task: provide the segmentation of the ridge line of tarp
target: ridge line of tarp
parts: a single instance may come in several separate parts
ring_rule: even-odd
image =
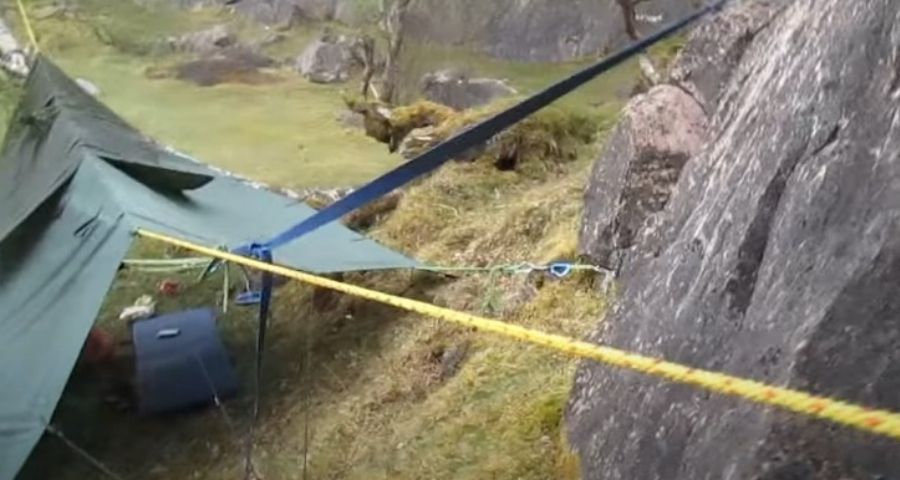
[[[556,83],[441,143],[410,161],[383,175],[264,243],[241,247],[236,251],[246,253],[256,246],[275,249],[343,216],[408,183],[418,177],[436,169],[448,161],[483,143],[565,95],[688,25],[710,13],[721,10],[728,0],[715,0],[705,6],[668,25],[652,35],[629,45],[610,56]]]

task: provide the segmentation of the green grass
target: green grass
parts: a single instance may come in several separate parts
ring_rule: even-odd
[[[204,161],[264,182],[292,187],[307,186],[344,186],[362,183],[397,164],[398,158],[388,154],[387,149],[357,130],[352,130],[340,124],[337,117],[344,105],[339,94],[334,88],[308,83],[286,72],[279,72],[284,81],[269,85],[222,85],[205,88],[195,87],[177,80],[149,80],[143,77],[143,63],[113,54],[88,58],[72,59],[63,57],[57,59],[68,72],[88,78],[103,90],[103,100],[144,132]]]
[[[201,29],[224,19],[210,14],[187,14],[183,12],[174,17],[165,9],[142,10],[120,6],[110,11],[111,5],[130,2],[101,3],[93,0],[83,6],[80,20],[53,18],[35,22],[44,51],[72,76],[85,78],[101,87],[103,101],[145,133],[201,160],[264,182],[290,187],[357,185],[398,164],[399,159],[358,130],[345,127],[337,120],[343,106],[340,89],[312,84],[288,69],[273,72],[281,79],[278,83],[263,85],[224,84],[213,87],[200,87],[174,79],[151,80],[145,76],[145,70],[153,65],[171,62],[172,58],[134,54],[147,49],[140,47],[171,34]],[[98,24],[106,32],[116,32],[106,46],[94,33]],[[236,29],[246,36],[263,34],[242,23]],[[166,25],[157,36],[152,34],[156,25]],[[296,36],[303,38],[307,34],[299,31]],[[117,38],[129,38],[124,45]],[[124,24],[123,19],[135,19]]]
[[[555,64],[509,62],[490,57],[486,55],[461,48],[421,44],[409,46],[404,54],[403,67],[405,72],[403,89],[405,96],[415,98],[420,79],[424,74],[438,69],[451,68],[460,69],[476,76],[505,79],[522,94],[528,94],[544,88],[590,64],[593,60]],[[557,104],[570,108],[576,108],[587,112],[608,109],[618,110],[627,98],[638,70],[636,62],[628,62],[589,83],[561,99]]]

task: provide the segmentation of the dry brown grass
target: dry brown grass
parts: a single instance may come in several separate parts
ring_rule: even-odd
[[[295,380],[271,411],[280,426],[268,431],[262,449],[272,461],[267,464],[271,478],[288,478],[298,470],[305,428],[310,428],[310,478],[343,479],[495,478],[524,479],[578,478],[577,462],[565,445],[561,429],[562,413],[576,362],[552,352],[505,339],[486,336],[415,315],[344,297],[332,298],[327,311],[312,311],[311,290],[297,285],[281,293],[283,311],[316,327],[310,334],[314,344],[310,392],[301,391],[302,380]],[[521,173],[498,171],[489,161],[449,165],[406,192],[396,211],[374,230],[375,237],[424,261],[442,264],[482,266],[526,260],[540,262],[575,257],[576,234],[588,161],[567,162],[559,172],[533,178]],[[540,274],[513,276],[474,274],[449,279],[422,272],[346,276],[347,281],[546,331],[581,337],[601,317],[605,305],[590,277],[573,277],[564,281],[550,280]],[[457,374],[448,378],[441,372],[441,354],[462,345],[469,347]],[[281,353],[296,352],[301,322],[277,325]],[[310,405],[308,413],[301,398],[307,398]]]

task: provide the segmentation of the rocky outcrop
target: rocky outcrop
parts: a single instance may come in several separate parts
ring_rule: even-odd
[[[630,256],[622,274],[623,289],[617,305],[590,340],[629,350],[877,407],[900,410],[900,299],[895,292],[900,279],[900,44],[900,3],[893,1],[795,0],[783,11],[776,2],[748,2],[770,17],[743,40],[745,46],[729,72],[714,73],[726,83],[710,81],[703,94],[712,113],[708,141],[685,166],[663,215],[655,245]],[[818,480],[900,478],[900,445],[895,441],[593,363],[581,364],[566,414],[570,441],[580,455],[584,479],[779,479]],[[702,50],[697,42],[715,45],[717,27],[707,26],[707,38],[693,37],[688,48]],[[734,11],[716,22],[734,22]]]
[[[450,70],[443,70],[426,74],[421,81],[422,93],[427,100],[446,105],[458,110],[463,110],[488,104],[498,99],[507,97],[517,94],[516,90],[509,86],[505,81],[487,78],[471,78],[466,75]]]
[[[670,73],[670,81],[688,91],[705,108],[712,108],[717,105],[722,88],[727,85],[732,73],[743,57],[745,51],[755,36],[770,23],[772,19],[783,7],[784,0],[750,2],[746,7],[722,16],[715,22],[705,22],[694,33],[692,39],[679,54]]]
[[[627,42],[621,12],[615,0],[569,0],[563,9],[556,0],[456,0],[452,2],[441,0],[419,0],[410,29],[417,38],[442,44],[473,45],[496,57],[513,60],[557,62],[600,55]],[[656,0],[639,5],[639,28],[647,32],[689,11],[697,2],[690,0]]]
[[[706,116],[697,101],[680,89],[669,85],[661,85],[633,99],[625,109],[622,118],[595,164],[585,196],[585,207],[581,235],[582,250],[600,265],[618,265],[620,256],[634,245],[644,229],[665,206],[686,162],[697,153],[705,139]]]
[[[170,0],[178,6],[185,8],[224,7],[268,25],[287,27],[297,22],[306,21],[340,21],[347,24],[357,24],[364,21],[372,20],[372,13],[377,11],[375,2],[362,2],[357,0],[203,0]]]
[[[411,10],[408,30],[415,39],[440,45],[466,45],[500,58],[524,61],[563,61],[600,55],[627,42],[620,10],[615,0],[570,0],[560,9],[558,0],[417,0]],[[237,12],[271,25],[288,26],[298,21],[337,21],[352,25],[374,22],[378,15],[377,3],[354,0],[224,0],[169,0],[181,5],[228,5]],[[650,31],[662,23],[683,15],[698,4],[698,0],[654,0],[639,4],[639,29]]]
[[[262,1],[242,0],[233,7],[236,12],[243,14],[265,24],[269,25],[285,27],[290,27],[305,18],[310,14],[319,11],[315,8],[319,5],[307,5],[311,10],[307,12],[302,11],[298,3],[292,0],[278,0]]]
[[[349,41],[343,37],[335,39],[324,36],[310,44],[296,60],[295,69],[306,78],[315,83],[340,83],[348,80],[355,63]]]

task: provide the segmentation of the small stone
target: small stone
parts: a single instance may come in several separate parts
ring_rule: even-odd
[[[467,356],[470,346],[470,342],[464,341],[444,351],[441,357],[440,372],[441,379],[444,380],[451,378],[457,374],[461,365]]]
[[[76,78],[76,83],[86,92],[92,96],[96,97],[101,95],[101,90],[93,83],[85,79],[81,78]]]

